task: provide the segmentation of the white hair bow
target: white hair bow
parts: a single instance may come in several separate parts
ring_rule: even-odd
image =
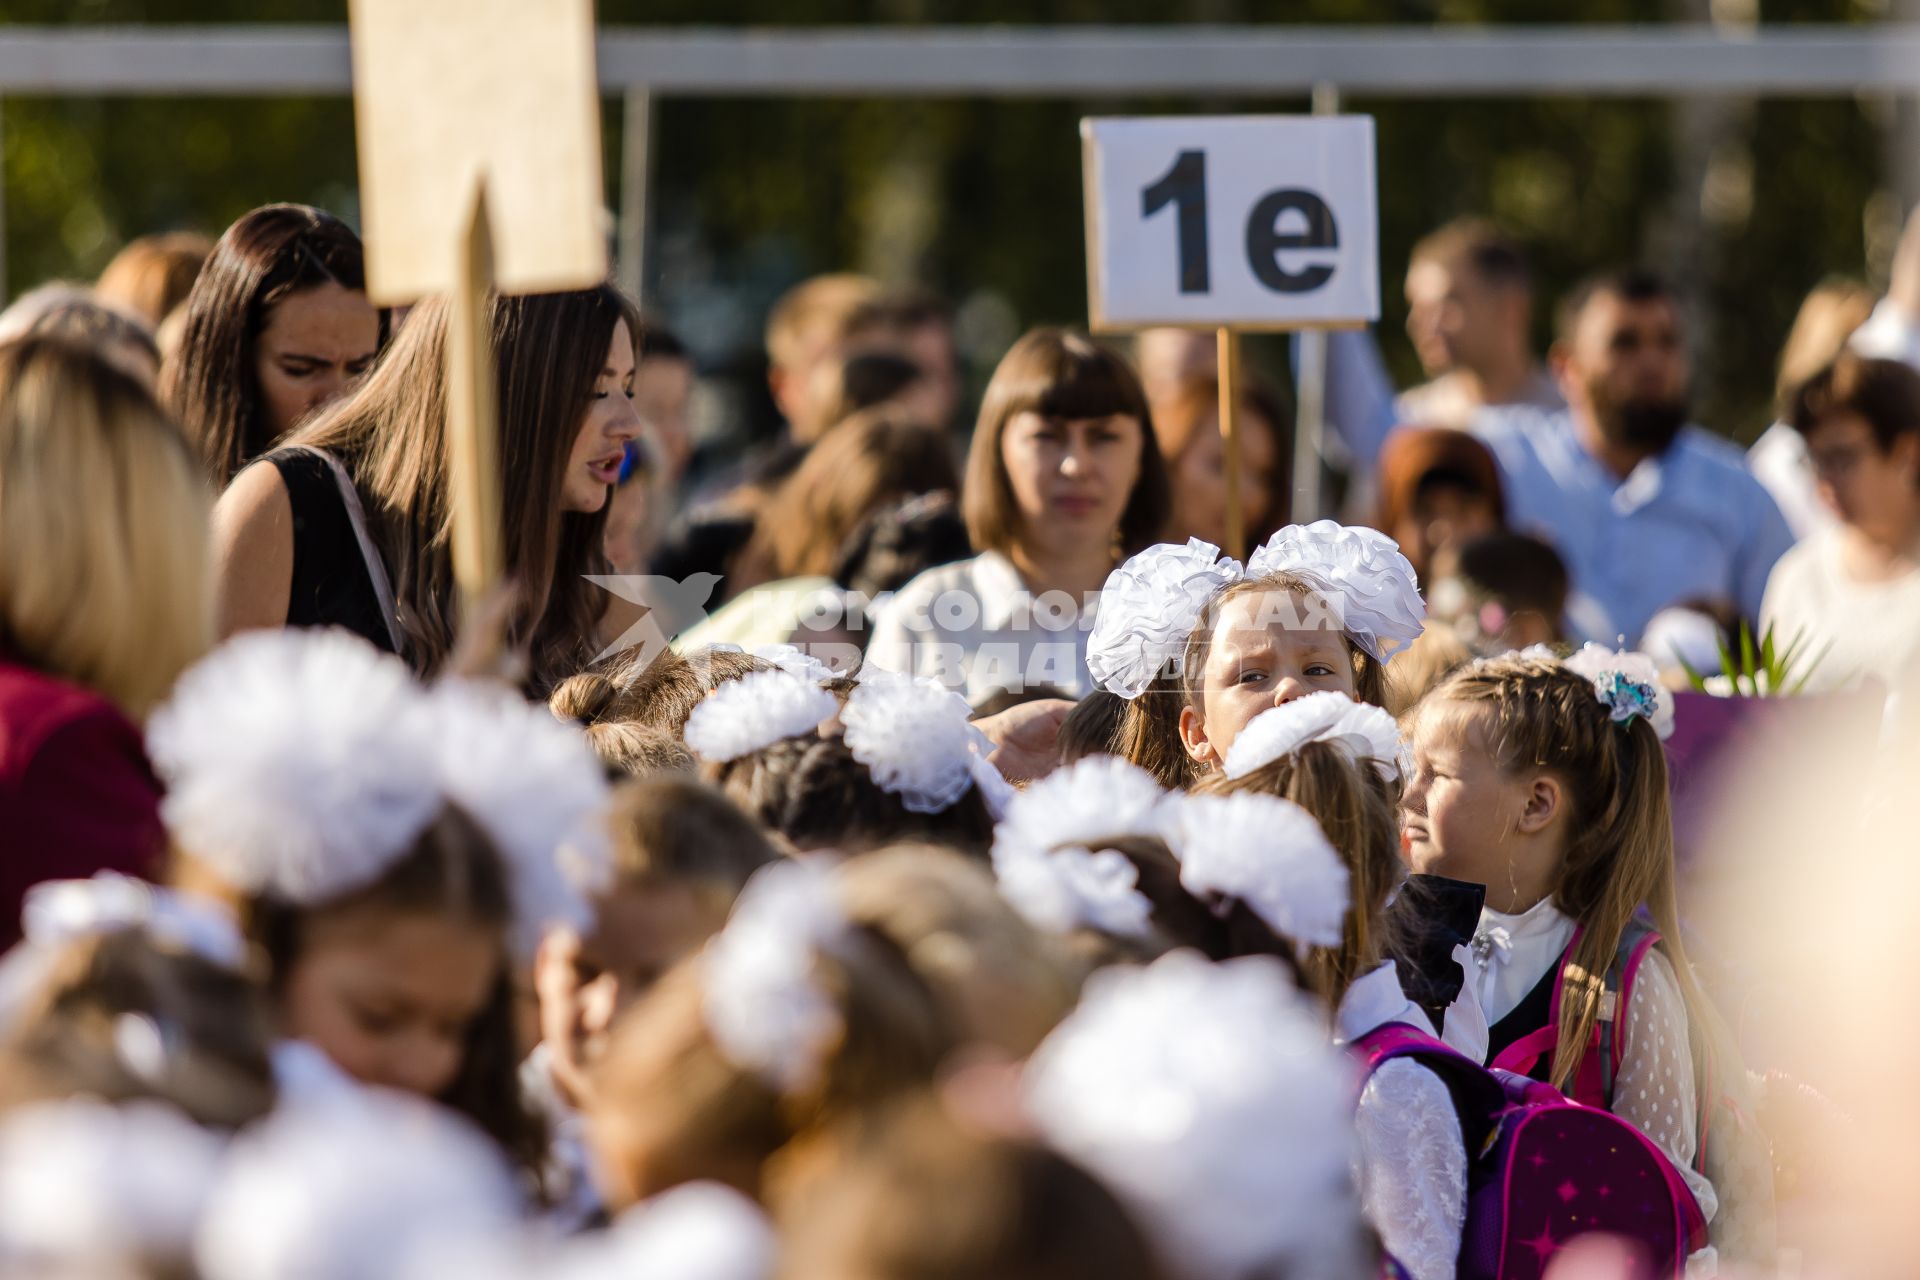
[[[1088,647],[1088,670],[1102,687],[1126,699],[1136,698],[1177,663],[1186,643],[1219,590],[1233,583],[1292,572],[1314,584],[1351,640],[1376,661],[1386,662],[1421,634],[1426,614],[1414,570],[1392,539],[1373,530],[1326,520],[1281,528],[1242,565],[1211,544],[1192,538],[1185,545],[1159,544],[1132,556],[1110,575],[1104,587]]]

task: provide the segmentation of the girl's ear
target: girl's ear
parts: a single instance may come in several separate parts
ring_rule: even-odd
[[[1528,785],[1518,827],[1521,834],[1537,835],[1553,824],[1560,815],[1564,801],[1564,790],[1560,782],[1549,774],[1543,772],[1536,775]]]
[[[1204,764],[1219,764],[1218,754],[1206,734],[1204,723],[1200,715],[1190,704],[1181,709],[1179,724],[1179,733],[1184,747],[1191,758]]]

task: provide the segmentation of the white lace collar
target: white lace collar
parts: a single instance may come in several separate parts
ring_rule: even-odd
[[[1518,914],[1483,909],[1471,947],[1473,962],[1468,980],[1490,1026],[1497,1023],[1518,1006],[1559,959],[1576,931],[1576,922],[1557,909],[1550,896],[1526,911]]]
[[[1494,927],[1505,928],[1516,944],[1524,940],[1558,932],[1564,925],[1570,937],[1573,921],[1557,909],[1550,894],[1525,912],[1515,913],[1501,912],[1489,907],[1483,908],[1477,932],[1484,932]]]
[[[1390,1023],[1403,1023],[1430,1035],[1434,1034],[1432,1023],[1425,1011],[1405,996],[1394,961],[1388,960],[1351,983],[1337,1011],[1335,1021],[1336,1042],[1347,1043]]]

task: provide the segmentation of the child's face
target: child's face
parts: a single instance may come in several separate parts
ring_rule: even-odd
[[[1479,713],[1469,706],[1442,699],[1430,699],[1416,712],[1410,738],[1412,765],[1403,790],[1402,849],[1411,870],[1494,887],[1508,885],[1514,878],[1520,820],[1528,802],[1528,778],[1504,771],[1488,749]]]
[[[614,1019],[680,959],[694,952],[725,923],[726,908],[682,883],[627,884],[622,884],[598,900],[594,931],[585,938],[570,930],[556,930],[543,941],[536,968],[542,1038],[547,1047],[556,1082],[577,1106],[586,1094],[585,1070],[603,1053]]]
[[[454,1082],[463,1064],[468,1032],[494,992],[505,956],[496,931],[431,914],[361,911],[335,918],[318,918],[309,926],[305,948],[285,976],[280,1010],[283,1034],[312,1043],[355,1080],[435,1098]]]
[[[1353,661],[1343,632],[1337,627],[1328,611],[1316,602],[1286,591],[1255,592],[1234,596],[1220,608],[1204,671],[1200,708],[1183,707],[1180,724],[1182,739],[1191,757],[1218,767],[1241,730],[1259,713],[1315,692],[1334,691],[1356,697]]]

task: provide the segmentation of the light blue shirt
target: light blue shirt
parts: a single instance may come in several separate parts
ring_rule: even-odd
[[[1570,413],[1505,407],[1481,412],[1471,428],[1496,455],[1504,482],[1508,526],[1552,542],[1566,562],[1574,590],[1567,621],[1578,639],[1635,644],[1651,617],[1665,607],[1699,601],[1732,602],[1747,618],[1758,618],[1769,572],[1794,539],[1774,500],[1746,468],[1738,447],[1696,426],[1686,426],[1664,454],[1645,460],[1622,480],[1581,446]]]

